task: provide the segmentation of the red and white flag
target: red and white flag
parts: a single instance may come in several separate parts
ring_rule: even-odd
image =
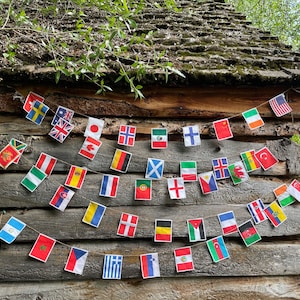
[[[259,162],[262,167],[265,171],[269,169],[279,162],[278,161],[277,158],[273,155],[267,147],[263,147],[263,148],[255,152],[255,156]]]
[[[32,105],[36,100],[40,102],[44,102],[44,98],[41,96],[35,93],[31,92],[29,92],[24,103],[23,108],[28,114],[31,111]]]
[[[39,157],[36,163],[36,167],[41,170],[49,176],[50,176],[54,168],[57,161],[57,159],[47,154],[42,152]]]
[[[89,136],[87,136],[79,152],[79,154],[91,160],[93,160],[98,151],[102,144],[102,142],[93,138]]]
[[[175,261],[176,267],[177,272],[181,272],[190,271],[194,270],[194,266],[193,261],[191,247],[184,247],[182,248],[178,248],[174,250]]]
[[[214,120],[213,125],[215,132],[216,136],[219,141],[222,140],[228,139],[233,137],[233,136],[228,119],[220,119],[222,120],[215,121]]]
[[[169,194],[171,199],[182,199],[186,198],[186,194],[185,190],[184,181],[182,177],[177,177],[179,178],[168,178],[168,186]]]
[[[294,179],[289,186],[287,190],[289,193],[291,195],[298,201],[300,202],[300,182],[298,180]]]
[[[137,226],[138,220],[138,216],[130,214],[124,213],[122,213],[119,224],[117,232],[117,235],[133,238],[135,234]]]
[[[99,140],[101,136],[104,125],[104,120],[95,118],[89,117],[88,122],[84,135],[86,137],[91,137],[97,140]]]

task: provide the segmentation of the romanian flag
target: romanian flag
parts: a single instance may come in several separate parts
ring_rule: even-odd
[[[71,187],[78,189],[81,189],[83,183],[87,172],[88,171],[84,168],[79,167],[72,165],[69,172],[68,176],[66,180],[65,185]]]
[[[135,200],[151,200],[152,188],[152,180],[148,179],[136,179],[135,186]]]
[[[118,171],[122,173],[126,173],[132,156],[132,154],[128,152],[118,149],[116,149],[110,168],[113,170]]]
[[[172,240],[172,220],[168,220],[156,219],[155,222],[155,237],[154,241],[157,242],[171,242]]]
[[[248,150],[250,151],[242,152],[240,155],[245,166],[247,172],[250,172],[261,168],[259,162],[255,156],[255,150]]]
[[[106,209],[106,207],[105,206],[92,201],[91,201],[88,207],[82,220],[82,222],[90,225],[94,227],[98,227],[99,226]]]
[[[277,227],[284,222],[287,218],[280,206],[278,205],[276,201],[273,201],[269,206],[264,209],[264,211],[267,216],[271,222],[275,227]]]

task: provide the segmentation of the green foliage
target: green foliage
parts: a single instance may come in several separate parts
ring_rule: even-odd
[[[236,9],[246,15],[251,22],[258,27],[264,30],[270,31],[272,35],[277,36],[284,43],[288,45],[292,45],[294,49],[300,49],[300,4],[299,0],[225,0],[234,5]]]
[[[295,142],[296,144],[300,145],[300,135],[299,134],[295,134],[291,137],[291,141]]]

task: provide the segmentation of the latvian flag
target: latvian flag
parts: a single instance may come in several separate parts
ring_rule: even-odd
[[[120,177],[118,176],[106,174],[103,175],[103,176],[99,194],[99,196],[110,197],[115,198],[117,195],[117,191]]]
[[[45,173],[46,173],[48,177],[50,176],[56,164],[57,160],[57,159],[47,154],[42,152],[39,157],[36,163],[36,167],[41,170]]]

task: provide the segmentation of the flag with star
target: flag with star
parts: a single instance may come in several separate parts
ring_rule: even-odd
[[[210,172],[207,172],[199,174],[199,181],[201,189],[203,194],[208,194],[213,192],[218,191],[218,186],[216,181],[214,175],[213,171],[208,171]]]
[[[62,106],[58,106],[58,107],[55,114],[53,119],[51,123],[52,126],[56,125],[59,120],[59,118],[62,118],[70,123],[73,117],[74,113],[74,111],[68,108]]]
[[[294,179],[288,187],[288,191],[296,200],[300,202],[300,182],[296,179]]]
[[[52,238],[41,233],[40,233],[31,250],[29,254],[30,257],[34,258],[43,262],[46,262],[56,242],[56,240]]]
[[[57,141],[61,143],[63,143],[69,134],[70,134],[74,127],[75,126],[62,118],[59,118],[58,122],[53,126],[49,133],[49,135]]]
[[[204,219],[202,218],[198,218],[200,219],[191,219],[187,220],[188,233],[190,242],[195,242],[202,241],[206,240],[206,236],[204,224]]]
[[[223,119],[213,122],[213,126],[215,131],[216,136],[219,141],[227,139],[234,137],[233,136],[228,119]]]
[[[18,219],[12,216],[11,216],[7,223],[4,225],[0,231],[0,239],[9,244],[11,244],[19,235],[23,230],[25,228],[26,224]]]

